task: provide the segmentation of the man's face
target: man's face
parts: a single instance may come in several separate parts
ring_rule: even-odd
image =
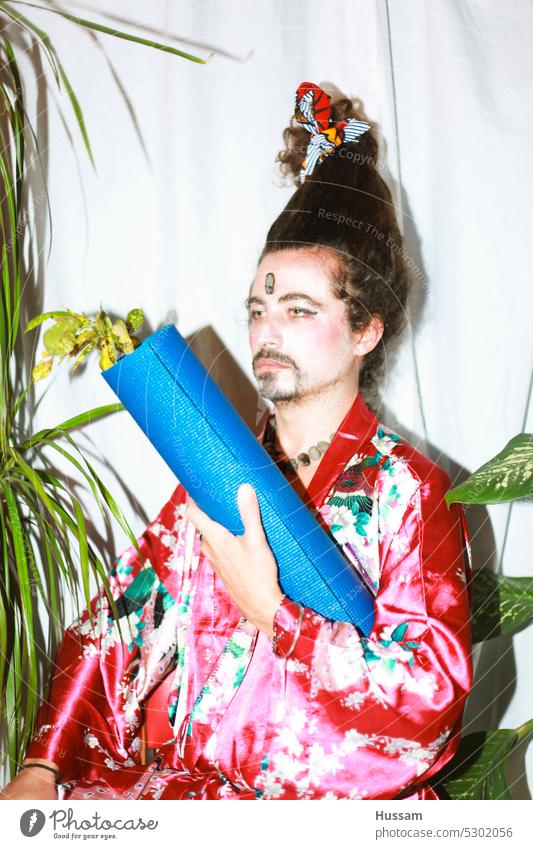
[[[261,396],[275,402],[292,402],[318,395],[338,381],[347,381],[357,389],[357,356],[355,350],[357,338],[349,326],[344,303],[332,294],[332,259],[323,251],[301,249],[276,252],[266,256],[259,265],[247,302],[249,321],[249,338],[254,373]],[[274,275],[274,288],[272,292],[265,290],[265,279],[268,272]]]

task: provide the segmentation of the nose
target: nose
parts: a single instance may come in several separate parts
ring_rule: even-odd
[[[274,319],[270,318],[265,315],[262,319],[250,328],[250,341],[253,341],[254,347],[257,349],[264,347],[271,347],[277,349],[281,348],[283,338],[279,324]]]

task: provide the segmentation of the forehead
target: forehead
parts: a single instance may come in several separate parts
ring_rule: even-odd
[[[328,253],[301,249],[295,250],[279,251],[266,255],[259,265],[249,292],[250,296],[265,297],[265,278],[267,273],[274,273],[275,285],[273,294],[266,296],[275,299],[286,293],[295,291],[303,293],[322,301],[335,300],[332,289],[333,276],[335,268],[333,257]]]

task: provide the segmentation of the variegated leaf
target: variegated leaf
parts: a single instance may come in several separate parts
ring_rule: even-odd
[[[533,434],[522,433],[512,438],[501,452],[482,466],[465,481],[452,489],[446,495],[446,501],[448,505],[455,502],[485,504],[499,503],[533,496]]]
[[[533,577],[511,577],[493,574],[488,569],[481,569],[473,572],[473,641],[477,643],[506,633],[510,633],[533,621]]]

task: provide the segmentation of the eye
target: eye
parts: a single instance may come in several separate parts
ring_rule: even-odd
[[[289,309],[289,313],[290,312],[297,318],[303,317],[304,318],[309,316],[316,315],[316,312],[308,309],[298,307],[294,307]]]
[[[258,318],[262,317],[263,314],[263,310],[259,309],[249,309],[248,314],[248,321],[249,323],[258,319]]]

